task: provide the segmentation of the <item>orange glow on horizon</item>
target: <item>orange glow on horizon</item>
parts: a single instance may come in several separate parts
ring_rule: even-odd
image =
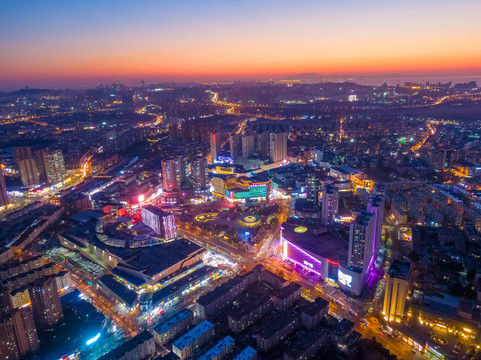
[[[481,26],[479,20],[481,5],[480,0],[460,0],[456,2],[433,0],[393,2],[379,0],[326,2],[304,0],[296,4],[271,0],[234,2],[212,0],[177,2],[126,2],[118,6],[92,0],[60,3],[51,0],[26,5],[21,2],[13,2],[0,9],[0,54],[0,85],[4,82],[26,85],[31,80],[43,80],[36,83],[54,84],[56,80],[85,79],[90,81],[103,79],[186,80],[215,79],[234,80],[243,78],[276,77],[310,72],[325,75],[365,75],[389,73],[436,72],[464,75],[481,75]]]

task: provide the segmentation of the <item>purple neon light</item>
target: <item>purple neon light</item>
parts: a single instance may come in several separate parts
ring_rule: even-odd
[[[302,249],[288,241],[283,238],[282,237],[282,241],[284,241],[288,244],[295,248],[307,256],[311,259],[316,262],[321,266],[322,266],[322,262],[312,256]],[[292,258],[288,256],[284,256],[284,257],[297,264],[304,268],[308,269],[308,270],[313,272],[322,277],[321,273],[320,273],[316,271],[311,268],[305,266],[307,265],[303,264],[302,264]]]

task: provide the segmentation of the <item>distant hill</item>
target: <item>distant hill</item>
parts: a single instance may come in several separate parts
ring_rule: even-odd
[[[19,90],[12,92],[11,92],[6,95],[16,95],[20,96],[31,95],[37,95],[43,93],[48,93],[52,92],[52,90],[46,89],[19,89]]]
[[[315,73],[302,73],[300,74],[290,75],[279,78],[279,80],[321,80],[326,77],[325,76]]]

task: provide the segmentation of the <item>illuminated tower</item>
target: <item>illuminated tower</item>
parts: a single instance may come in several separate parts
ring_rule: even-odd
[[[384,196],[376,195],[377,196],[370,197],[368,201],[367,208],[367,212],[372,213],[374,216],[375,227],[374,232],[374,242],[372,250],[373,256],[377,256],[379,252],[381,241],[382,230],[384,215],[384,205],[385,203]]]
[[[39,330],[42,330],[50,328],[63,318],[63,312],[59,296],[55,276],[51,276],[38,279],[29,285],[29,291],[35,322]]]
[[[235,133],[231,134],[229,138],[230,148],[230,156],[234,161],[239,158],[242,157],[242,137],[238,134]]]
[[[31,148],[29,147],[15,147],[14,150],[14,154],[18,167],[23,185],[26,186],[36,185],[40,182],[39,178],[39,174],[38,170],[37,165],[32,155]]]
[[[365,274],[370,264],[373,259],[372,250],[374,240],[375,224],[375,219],[373,213],[363,212],[357,216],[355,221],[350,224],[349,250],[348,251],[348,266],[353,268],[362,269],[362,273]]]
[[[254,135],[250,134],[248,135],[246,134],[242,136],[242,157],[243,159],[247,159],[253,156],[254,154],[255,148]]]
[[[222,146],[221,132],[210,133],[210,141],[211,159],[212,163],[216,162],[217,159],[221,150]]]
[[[0,316],[0,355],[1,359],[14,359],[12,360],[20,359],[20,355],[15,335],[15,331],[14,320],[12,316],[8,315],[3,315],[5,316]]]
[[[16,310],[12,315],[13,315],[15,330],[16,337],[19,351],[21,356],[33,351],[39,349],[39,341],[35,325],[33,313],[30,307],[20,309]]]
[[[163,187],[164,191],[169,191],[180,190],[184,187],[187,178],[186,163],[185,159],[183,155],[178,155],[162,161],[162,173]]]
[[[321,223],[325,226],[332,226],[334,223],[334,219],[338,212],[339,200],[339,192],[335,185],[331,183],[326,183],[323,188],[322,193]]]
[[[385,320],[400,322],[402,319],[408,293],[409,287],[410,263],[397,260],[394,260],[391,265],[385,277],[385,292],[383,306],[383,313]]]
[[[280,133],[270,133],[270,144],[269,148],[270,156],[270,161],[273,163],[279,163],[287,160],[287,133],[284,132]]]
[[[208,167],[206,158],[202,156],[198,156],[193,158],[190,165],[190,176],[192,185],[194,189],[206,189],[208,186]]]
[[[51,151],[47,149],[43,149],[36,152],[36,160],[40,176],[40,180],[48,182],[50,184],[56,184],[63,181],[66,177],[66,173],[63,155],[61,150],[57,150]]]

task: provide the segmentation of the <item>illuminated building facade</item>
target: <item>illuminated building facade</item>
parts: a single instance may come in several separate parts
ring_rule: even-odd
[[[375,219],[372,213],[363,212],[358,215],[355,221],[351,223],[350,228],[348,262],[348,267],[361,269],[363,274],[365,274],[371,262],[375,259],[372,251],[374,242],[375,224]]]
[[[29,186],[38,184],[40,181],[37,165],[32,155],[31,148],[29,147],[15,147],[14,150],[14,156],[17,163],[20,174],[21,179],[24,186]]]
[[[35,280],[29,287],[30,297],[32,304],[33,311],[35,322],[38,328],[42,330],[50,328],[62,319],[63,315],[62,307],[60,301],[56,280],[54,276],[50,276]]]
[[[326,279],[338,283],[339,287],[356,296],[360,295],[363,287],[363,274],[357,269],[352,269],[344,265],[346,263],[347,245],[344,240],[336,236],[335,232],[331,232],[320,229],[316,235],[316,229],[310,229],[302,225],[298,225],[286,222],[281,227],[281,239],[282,259],[300,266],[306,270],[315,274],[323,280]]]
[[[187,178],[187,165],[184,156],[178,155],[171,158],[162,161],[162,172],[163,188],[166,192],[180,190],[185,186]]]
[[[381,244],[381,239],[384,214],[385,201],[384,196],[377,195],[370,198],[367,205],[367,212],[372,213],[374,217],[374,224],[375,222],[374,231],[374,237],[373,242],[374,240],[372,251],[373,249],[373,257],[378,255]]]
[[[22,356],[32,351],[39,349],[39,341],[35,324],[32,310],[29,306],[25,308],[16,310],[12,315],[13,316],[16,336],[18,346],[21,357]]]
[[[391,265],[385,277],[385,291],[383,307],[383,313],[385,320],[392,321],[401,322],[403,317],[406,300],[408,295],[409,287],[410,263],[397,260],[394,260]]]
[[[51,184],[56,184],[65,180],[66,176],[65,164],[64,163],[64,158],[61,150],[57,150],[51,151],[47,149],[43,149],[36,152],[36,159],[37,165],[39,172],[41,181],[45,181]]]
[[[254,154],[255,148],[254,135],[250,134],[244,134],[242,137],[242,157],[243,159],[247,159],[253,156]]]
[[[334,219],[338,212],[339,202],[339,192],[335,185],[331,183],[326,183],[323,188],[322,195],[321,223],[325,226],[332,226],[334,223]]]
[[[142,222],[146,225],[150,227],[155,233],[162,236],[166,239],[171,239],[177,237],[175,218],[173,214],[167,213],[160,209],[152,205],[148,205],[142,208]]]
[[[210,136],[210,143],[211,157],[211,161],[214,163],[217,159],[220,153],[222,146],[222,134],[221,132],[217,132],[215,133],[211,133]]]
[[[208,170],[207,161],[205,157],[201,156],[197,156],[191,161],[190,168],[190,176],[192,185],[194,189],[207,189],[209,180],[208,175]]]
[[[0,354],[2,357],[2,359],[20,359],[20,355],[15,335],[15,330],[13,317],[8,315],[0,316]]]
[[[270,144],[269,148],[270,158],[271,163],[278,163],[283,162],[287,160],[287,138],[288,134],[284,132],[280,133],[271,133],[269,136]]]
[[[257,180],[254,178],[250,178],[242,177],[236,178],[232,177],[228,178],[224,181],[224,186],[225,196],[228,201],[233,202],[245,202],[249,200],[265,201],[269,199],[271,188],[271,180],[263,181]]]

